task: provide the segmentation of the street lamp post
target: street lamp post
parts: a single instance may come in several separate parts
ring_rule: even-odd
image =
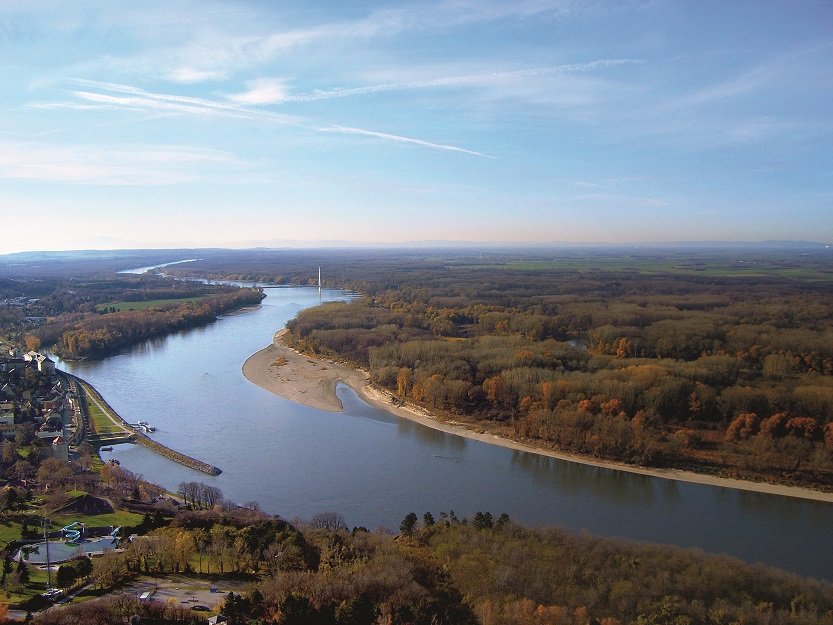
[[[42,524],[44,536],[44,540],[46,545],[46,560],[47,582],[47,592],[52,592],[51,569],[50,549],[49,542],[49,533],[48,531],[51,524],[50,520],[48,518],[44,518]]]

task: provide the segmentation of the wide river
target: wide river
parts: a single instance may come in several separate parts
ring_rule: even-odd
[[[90,381],[125,419],[133,423],[144,419],[158,428],[152,436],[163,444],[221,468],[224,473],[214,478],[169,461],[140,446],[122,445],[103,457],[113,457],[143,478],[175,491],[181,482],[197,481],[219,487],[226,498],[239,503],[258,502],[263,510],[287,518],[309,518],[319,511],[337,511],[344,515],[349,526],[397,528],[406,514],[454,510],[459,518],[480,511],[503,513],[527,525],[558,525],[595,534],[702,548],[706,551],[730,554],[750,562],[762,562],[804,575],[833,580],[833,504],[660,479],[551,459],[530,453],[514,451],[433,430],[366,405],[349,387],[338,387],[345,411],[333,414],[294,404],[249,383],[240,371],[248,356],[270,344],[274,333],[301,310],[324,301],[348,298],[345,292],[307,288],[269,288],[261,310],[223,317],[213,324],[144,343],[126,353],[95,362],[59,363],[60,367]]]

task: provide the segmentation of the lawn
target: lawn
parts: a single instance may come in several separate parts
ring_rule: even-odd
[[[122,527],[139,525],[143,519],[143,515],[126,511],[117,511],[109,514],[89,515],[70,513],[57,515],[53,515],[51,518],[53,529],[62,527],[72,522],[77,521],[91,527],[122,526]]]
[[[123,433],[123,429],[116,426],[108,415],[102,411],[96,403],[88,399],[87,404],[89,415],[95,427],[95,434]]]
[[[554,258],[516,258],[484,263],[462,263],[454,267],[473,270],[505,270],[546,272],[551,271],[577,271],[583,273],[598,271],[632,272],[644,275],[659,274],[702,275],[717,277],[769,277],[792,278],[820,282],[833,282],[833,273],[828,262],[814,257],[805,259],[787,258],[774,254],[770,256],[739,251],[734,253],[664,254],[579,255]]]
[[[197,302],[207,296],[199,296],[195,297],[141,301],[127,301],[105,303],[96,307],[97,312],[106,312],[132,310],[143,310],[151,308],[171,308],[186,303],[192,303]]]
[[[21,535],[21,524],[15,521],[13,521],[7,518],[3,518],[0,522],[0,546],[4,546],[10,542],[19,539]]]
[[[74,521],[78,521],[90,527],[124,526],[131,526],[138,525],[143,519],[143,515],[124,511],[117,511],[109,514],[93,515],[70,514],[50,516],[51,531],[55,531]],[[39,594],[46,590],[46,572],[41,566],[29,565],[30,580],[20,592],[8,592],[4,598],[7,603],[18,605]],[[19,539],[21,535],[21,523],[7,518],[1,518],[0,523],[0,546],[4,546],[10,542]],[[83,491],[70,491],[70,495],[84,495]]]

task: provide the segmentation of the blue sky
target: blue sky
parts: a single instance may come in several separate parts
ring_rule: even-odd
[[[314,245],[324,240],[363,244],[450,241],[542,243],[784,239],[826,241],[833,237],[833,5],[828,1],[691,1],[447,0],[415,2],[188,2],[0,1],[0,252],[84,248]]]

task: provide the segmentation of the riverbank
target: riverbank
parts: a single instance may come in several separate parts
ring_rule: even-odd
[[[275,334],[272,344],[251,356],[243,365],[243,374],[251,382],[283,398],[318,409],[328,411],[341,411],[343,407],[335,392],[338,382],[348,385],[368,404],[431,428],[486,443],[572,462],[666,479],[833,503],[833,494],[799,487],[718,477],[675,469],[653,469],[549,450],[526,444],[480,430],[471,429],[470,425],[442,419],[414,405],[394,405],[390,394],[371,385],[367,373],[344,365],[310,357],[299,353],[284,344],[282,338],[287,330],[281,330]]]
[[[368,385],[368,377],[365,373],[340,364],[311,358],[295,351],[285,345],[281,338],[287,330],[282,330],[275,334],[272,344],[251,356],[244,364],[242,371],[245,377],[254,384],[286,399],[321,410],[335,412],[343,410],[343,405],[334,392],[338,382],[345,383],[362,395],[364,387]]]
[[[83,395],[81,396],[82,402],[89,398],[105,418],[110,421],[117,432],[116,439],[107,439],[97,438],[98,447],[104,443],[119,443],[128,442],[142,445],[171,460],[189,468],[214,476],[223,473],[219,468],[172,449],[152,439],[129,424],[112,408],[95,388],[88,382],[68,372],[61,372],[67,379],[75,381]]]

